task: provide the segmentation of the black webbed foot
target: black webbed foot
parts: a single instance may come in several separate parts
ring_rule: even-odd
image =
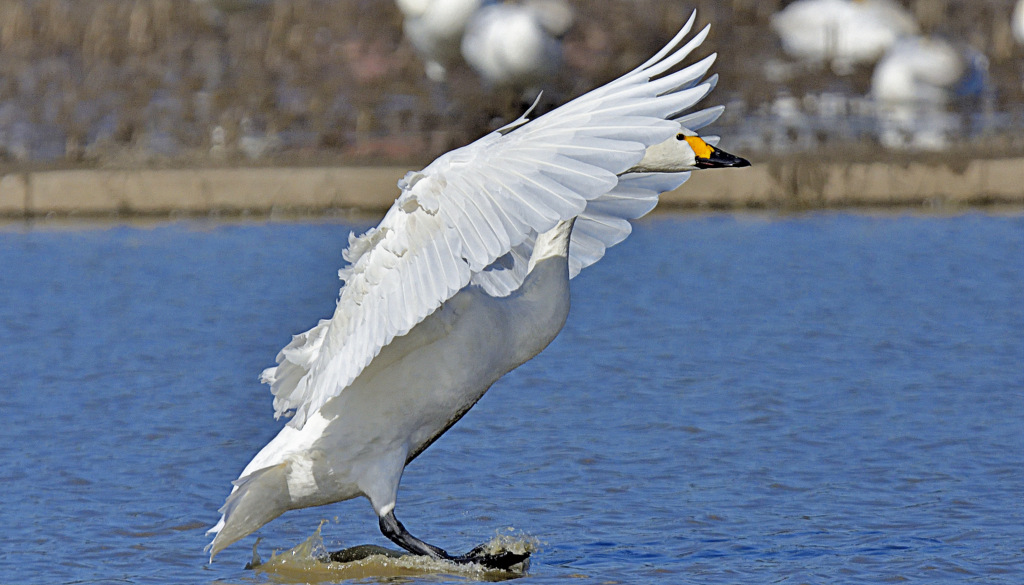
[[[427,543],[413,536],[405,528],[397,519],[392,510],[385,515],[379,518],[380,527],[383,534],[392,541],[413,554],[428,556],[440,560],[445,560],[459,564],[465,564],[476,563],[488,568],[507,571],[513,566],[524,561],[530,557],[529,553],[515,553],[508,551],[493,554],[485,553],[485,545],[478,546],[462,556],[453,556],[439,547]]]
[[[529,552],[521,553],[517,553],[509,551],[504,551],[496,554],[484,553],[485,545],[480,545],[463,555],[451,558],[452,562],[463,564],[476,563],[488,568],[506,571],[515,565],[526,561],[530,556]]]

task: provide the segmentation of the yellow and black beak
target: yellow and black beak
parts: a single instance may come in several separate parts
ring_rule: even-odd
[[[710,145],[698,136],[685,136],[685,139],[693,150],[696,156],[695,166],[702,169],[711,168],[733,168],[750,166],[749,161],[741,157],[736,156]]]

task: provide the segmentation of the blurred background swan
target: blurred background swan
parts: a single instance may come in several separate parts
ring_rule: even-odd
[[[1014,37],[1018,44],[1024,45],[1024,0],[1018,0],[1014,8],[1011,19],[1011,29]]]
[[[942,39],[915,36],[900,40],[891,47],[875,67],[871,83],[871,95],[877,103],[880,130],[879,139],[888,148],[910,148],[935,151],[944,149],[953,135],[961,132],[959,120],[946,106],[952,99],[981,97],[988,89],[988,59],[968,46],[958,45]]]
[[[519,4],[504,3],[484,6],[470,20],[461,46],[463,57],[484,82],[493,87],[508,87],[519,90],[527,90],[553,77],[560,69],[562,62],[560,38],[570,29],[574,14],[567,4],[558,0],[533,0]]]
[[[573,11],[564,0],[525,0],[521,2],[497,2],[493,0],[395,0],[404,17],[403,28],[406,36],[423,60],[426,74],[433,82],[447,81],[449,69],[462,62],[466,63],[488,88],[509,88],[521,91],[535,88],[555,76],[562,64],[560,39],[572,25]]]
[[[938,38],[911,37],[901,40],[888,51],[875,67],[872,79],[872,94],[877,100],[890,102],[945,103],[955,96],[978,96],[987,88],[988,59],[983,55],[967,46],[960,46]]]
[[[1024,43],[1024,12],[1019,0],[647,0],[566,0],[573,22],[562,37],[548,20],[522,19],[538,41],[533,53],[546,55],[541,74],[511,76],[494,66],[468,64],[462,53],[466,27],[492,5],[531,8],[525,1],[499,3],[492,0],[148,0],[0,0],[0,163],[17,172],[19,164],[124,166],[205,162],[212,153],[219,164],[323,164],[408,163],[436,156],[511,120],[512,100],[518,105],[527,89],[510,89],[500,80],[518,78],[520,86],[543,87],[545,101],[559,103],[617,75],[673,33],[681,15],[695,6],[719,25],[714,34],[745,50],[722,53],[716,69],[729,81],[721,98],[731,106],[715,130],[730,136],[730,146],[755,156],[830,148],[836,158],[879,156],[878,98],[886,93],[871,89],[875,63],[899,40],[919,36],[948,39],[960,52],[965,45],[988,58],[988,87],[979,98],[962,99],[955,88],[944,88],[945,104],[932,107],[955,119],[974,155],[1013,156],[1024,153]],[[557,60],[560,68],[552,79],[547,65]],[[489,51],[478,50],[469,59],[483,61]]]
[[[890,0],[797,0],[771,17],[771,26],[782,42],[783,49],[789,56],[806,61],[828,63],[837,74],[849,74],[854,64],[874,62],[901,37],[916,34],[920,28],[914,17],[901,7]]]
[[[424,61],[424,65],[427,76],[436,83],[446,79],[448,69],[460,60],[463,35],[468,22],[481,7],[485,5],[485,0],[395,0],[404,17],[403,28],[406,37]]]

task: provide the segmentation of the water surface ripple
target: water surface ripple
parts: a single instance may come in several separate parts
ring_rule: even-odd
[[[573,309],[564,332],[542,355],[499,382],[466,418],[407,469],[399,502],[400,518],[415,534],[459,552],[511,527],[542,541],[526,581],[541,583],[739,583],[1024,583],[1024,216],[975,214],[948,216],[822,214],[659,216],[640,223],[633,236],[573,282]],[[0,407],[5,423],[0,429],[0,583],[194,583],[266,581],[242,569],[255,539],[247,538],[207,565],[204,534],[240,468],[276,431],[268,392],[255,378],[290,338],[332,312],[345,236],[353,226],[330,223],[220,224],[192,221],[150,227],[46,229],[11,226],[0,229]],[[333,548],[383,541],[368,503],[357,501],[287,514],[261,530],[263,555],[299,544],[325,517],[324,540]]]

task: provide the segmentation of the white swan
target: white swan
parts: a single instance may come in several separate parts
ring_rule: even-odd
[[[946,103],[954,94],[965,95],[976,95],[981,93],[986,85],[988,62],[984,55],[967,47],[960,47],[939,38],[916,37],[903,38],[893,46],[877,64],[872,75],[871,92],[875,99],[888,102],[913,103]]]
[[[1018,44],[1024,45],[1024,0],[1018,0],[1013,10],[1011,17],[1011,30],[1014,37]]]
[[[404,17],[403,28],[406,36],[424,61],[426,73],[431,80],[440,82],[445,79],[449,68],[461,59],[461,45],[465,27],[476,11],[492,0],[395,0]]]
[[[918,25],[911,15],[890,0],[797,0],[772,17],[771,25],[782,41],[783,50],[792,57],[813,61],[829,62],[837,73],[850,73],[854,64],[874,62],[901,37],[918,33]]]
[[[332,503],[364,495],[371,502],[385,536],[411,552],[458,561],[481,561],[478,555],[455,557],[410,535],[394,516],[397,491],[404,467],[460,418],[498,378],[539,353],[561,330],[569,309],[569,279],[630,233],[630,220],[652,210],[660,193],[680,185],[694,168],[747,165],[746,161],[718,150],[686,129],[702,127],[719,117],[721,106],[683,115],[712,89],[717,77],[704,78],[715,55],[676,71],[678,63],[707,37],[707,27],[679,48],[695,20],[693,16],[670,44],[637,69],[531,122],[524,118],[465,147],[443,155],[420,172],[409,172],[399,185],[403,191],[379,225],[358,237],[350,236],[343,286],[333,318],[293,338],[262,377],[272,388],[277,416],[293,414],[292,420],[243,470],[212,531],[211,556],[288,510]],[[507,559],[483,559],[490,564],[508,563]]]
[[[946,109],[946,103],[955,97],[972,97],[982,95],[988,87],[988,60],[983,54],[966,46],[961,47],[938,38],[908,37],[894,44],[876,66],[872,76],[871,96],[875,101],[879,123],[879,136],[882,143],[889,148],[911,148],[925,150],[942,150],[948,146],[949,137],[959,132],[958,116]]]
[[[406,36],[423,60],[427,77],[436,82],[444,81],[450,68],[462,59],[491,87],[499,86],[526,89],[553,76],[561,62],[561,46],[558,38],[568,30],[573,17],[571,8],[561,0],[527,0],[522,3],[498,3],[494,0],[395,0],[404,17],[403,28]]]
[[[486,6],[477,11],[467,25],[462,43],[462,55],[468,65],[490,86],[526,89],[550,79],[557,73],[562,59],[560,38],[572,24],[572,12],[568,5],[551,0],[543,3],[538,1],[522,4],[500,4]]]

